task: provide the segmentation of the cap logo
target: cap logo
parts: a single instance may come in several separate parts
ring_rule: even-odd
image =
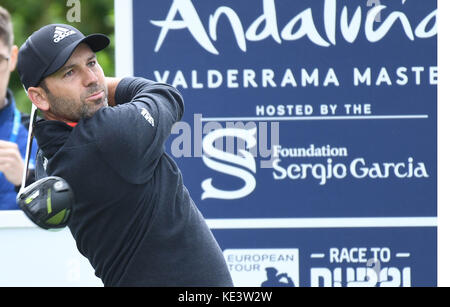
[[[55,30],[53,38],[54,38],[53,42],[57,43],[64,39],[64,38],[77,33],[73,30],[71,30],[66,28],[60,27],[56,27]]]

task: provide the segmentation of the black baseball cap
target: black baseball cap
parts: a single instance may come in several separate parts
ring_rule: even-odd
[[[91,48],[93,52],[97,52],[105,48],[109,45],[110,41],[108,37],[102,34],[93,34],[86,36],[82,34],[79,30],[69,25],[63,24],[51,24],[43,27],[31,35],[21,47],[19,51],[17,69],[22,83],[26,91],[30,87],[37,87],[43,79],[59,70],[67,61],[75,50],[81,43],[85,43]]]

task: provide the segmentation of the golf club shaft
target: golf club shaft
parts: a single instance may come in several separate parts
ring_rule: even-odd
[[[25,188],[26,180],[28,173],[30,156],[31,152],[33,136],[33,131],[34,123],[36,118],[37,110],[36,106],[32,103],[32,108],[31,110],[29,127],[28,131],[28,135],[26,151],[25,162],[25,169],[23,173],[21,188],[20,190],[22,190]]]

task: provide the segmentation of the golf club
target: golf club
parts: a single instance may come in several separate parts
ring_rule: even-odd
[[[17,196],[16,201],[18,205],[33,223],[44,229],[51,229],[62,228],[66,226],[69,220],[74,202],[74,198],[72,190],[67,182],[62,178],[54,176],[45,177],[36,181],[32,184],[26,187],[26,180],[29,168],[29,164],[33,135],[33,129],[37,114],[37,109],[33,104],[30,117],[29,132],[27,142],[25,161],[25,169],[22,180],[21,188]]]

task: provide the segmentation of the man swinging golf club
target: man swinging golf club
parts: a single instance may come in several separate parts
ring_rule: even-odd
[[[55,227],[68,224],[80,252],[89,259],[96,272],[106,286],[232,286],[230,275],[221,250],[183,183],[182,176],[176,164],[164,151],[164,143],[170,134],[172,125],[181,119],[184,109],[182,97],[176,89],[166,84],[153,82],[142,78],[106,78],[96,59],[96,52],[108,47],[109,39],[100,34],[85,36],[75,28],[62,24],[51,24],[33,33],[19,50],[18,72],[30,100],[41,112],[44,119],[36,122],[33,128],[40,150],[38,156],[44,161],[40,167],[46,172],[37,172],[37,177],[52,176],[56,180],[38,191],[56,196],[60,190],[73,193],[73,202],[67,201],[71,216],[66,220],[53,220]],[[63,203],[63,199],[57,199],[54,203]],[[47,221],[42,215],[39,220]]]

